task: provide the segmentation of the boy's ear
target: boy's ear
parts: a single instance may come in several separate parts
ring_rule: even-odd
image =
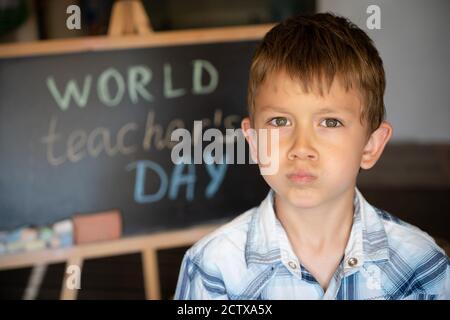
[[[241,129],[242,129],[247,142],[249,145],[250,153],[252,158],[255,163],[258,163],[257,158],[257,150],[256,143],[255,131],[252,127],[250,117],[246,117],[242,120],[241,125]]]
[[[380,157],[386,145],[390,139],[392,135],[393,130],[391,125],[387,121],[383,121],[379,127],[379,128],[374,131],[369,138],[364,148],[362,156],[361,161],[360,167],[367,170],[373,167],[376,163]]]

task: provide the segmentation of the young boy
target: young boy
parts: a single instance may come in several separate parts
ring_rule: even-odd
[[[175,299],[448,299],[450,295],[450,268],[447,256],[426,233],[369,204],[356,187],[356,179],[360,168],[369,169],[375,165],[392,133],[391,125],[384,120],[385,113],[383,98],[385,86],[385,76],[381,58],[369,37],[360,29],[346,19],[329,14],[318,14],[310,16],[298,16],[275,26],[264,38],[254,56],[250,73],[248,93],[249,117],[242,121],[243,132],[262,129],[278,130],[278,171],[274,174],[262,175],[272,189],[259,206],[244,213],[195,244],[184,256],[175,295]],[[257,143],[249,133],[246,137],[253,155],[257,162]]]

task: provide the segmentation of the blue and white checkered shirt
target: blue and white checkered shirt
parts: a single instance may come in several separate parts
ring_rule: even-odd
[[[294,253],[284,229],[274,213],[272,189],[259,206],[249,210],[202,239],[187,251],[183,260],[174,299],[450,299],[450,269],[449,260],[444,251],[436,245],[433,239],[424,232],[369,204],[356,187],[355,189],[353,225],[344,256],[325,292],[316,280],[302,265]]]

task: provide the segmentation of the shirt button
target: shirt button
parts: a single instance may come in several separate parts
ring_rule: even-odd
[[[292,269],[296,269],[297,267],[296,263],[292,261],[289,261],[288,264]]]
[[[353,258],[349,258],[347,262],[350,267],[355,267],[353,266],[357,265],[358,261],[356,258],[352,257]]]

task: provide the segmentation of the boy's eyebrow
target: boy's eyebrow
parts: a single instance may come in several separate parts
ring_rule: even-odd
[[[275,106],[269,105],[265,105],[261,107],[261,111],[270,110],[278,111],[280,112],[289,113],[289,111],[282,107]]]
[[[353,113],[351,109],[347,107],[343,107],[341,108],[337,108],[333,109],[329,108],[323,108],[314,113],[317,114],[321,114],[334,113],[343,111],[344,112],[349,113]]]

